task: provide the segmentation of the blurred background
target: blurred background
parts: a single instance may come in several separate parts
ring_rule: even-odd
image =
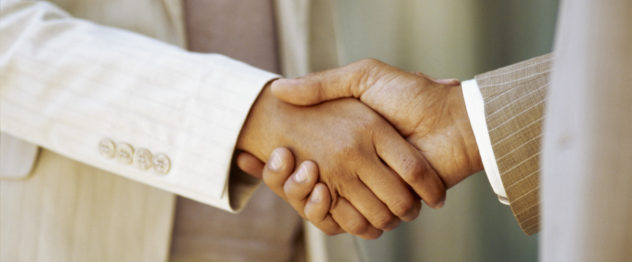
[[[344,1],[333,1],[334,17],[340,64],[346,64],[363,58],[372,57],[410,71],[420,71],[437,78],[458,78],[464,80],[471,79],[474,75],[535,56],[547,53],[552,49],[558,2],[553,0],[466,0],[462,1],[410,0],[385,1],[380,0],[348,0]],[[485,175],[482,171],[449,190],[445,207],[437,211],[424,207],[419,218],[383,235],[380,239],[367,241],[356,238],[362,260],[367,261],[536,261],[538,254],[538,234],[528,237],[520,229],[511,212],[510,208],[499,203]],[[331,257],[330,261],[341,261]]]

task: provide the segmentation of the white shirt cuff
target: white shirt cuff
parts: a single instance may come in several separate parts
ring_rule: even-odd
[[[485,171],[492,188],[501,203],[505,204],[509,204],[506,192],[501,179],[496,160],[491,143],[485,116],[484,101],[476,80],[473,79],[462,82],[462,90],[468,115],[475,137],[476,141]]]

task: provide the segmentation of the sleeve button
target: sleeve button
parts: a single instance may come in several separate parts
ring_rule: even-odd
[[[116,144],[111,139],[105,138],[99,142],[98,149],[99,153],[104,157],[110,159],[114,158],[116,153]]]
[[[133,161],[134,150],[132,146],[126,143],[121,143],[117,145],[117,151],[116,155],[119,162],[123,164],[131,164]]]
[[[133,162],[136,167],[142,170],[147,170],[152,167],[152,153],[147,149],[144,148],[140,148],[135,151],[134,156]]]
[[[167,174],[170,170],[171,162],[169,158],[166,154],[162,153],[159,153],[153,156],[153,169],[155,173],[165,175],[163,174]]]

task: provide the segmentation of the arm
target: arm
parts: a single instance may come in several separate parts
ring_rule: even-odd
[[[95,24],[71,17],[63,11],[45,2],[20,2],[3,6],[0,22],[0,105],[1,131],[49,149],[71,158],[125,177],[228,210],[235,210],[240,206],[231,206],[227,190],[231,158],[239,133],[251,106],[264,84],[276,76],[222,56],[197,54],[136,34]],[[137,150],[145,147],[153,157],[162,152],[170,161],[170,166],[163,171],[146,170],[99,154],[99,142],[109,138],[118,149],[125,143]],[[253,190],[254,184],[247,187]]]
[[[247,180],[234,174],[229,175],[232,152],[236,148],[248,151],[263,159],[277,146],[290,146],[299,159],[313,159],[320,163],[321,178],[332,193],[332,216],[343,221],[352,213],[361,213],[367,220],[362,224],[347,224],[345,229],[363,234],[369,229],[389,229],[400,219],[407,219],[417,203],[398,174],[424,182],[416,189],[430,204],[435,205],[443,199],[445,192],[441,181],[419,153],[397,134],[395,130],[372,111],[356,101],[345,101],[316,108],[304,108],[287,105],[274,98],[266,87],[260,96],[260,88],[276,76],[222,56],[191,53],[139,35],[73,18],[48,3],[19,2],[3,9],[0,31],[4,37],[1,42],[0,73],[2,131],[87,164],[230,211],[239,209],[256,186],[258,181]]]

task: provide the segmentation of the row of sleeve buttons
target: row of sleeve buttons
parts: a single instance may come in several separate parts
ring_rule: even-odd
[[[152,169],[155,173],[164,175],[169,172],[171,164],[169,157],[163,153],[154,154],[149,150],[145,148],[137,148],[135,151],[134,147],[126,143],[116,143],[107,137],[99,142],[98,149],[102,156],[109,159],[116,159],[119,163],[127,165],[132,165],[141,170],[147,170]]]

